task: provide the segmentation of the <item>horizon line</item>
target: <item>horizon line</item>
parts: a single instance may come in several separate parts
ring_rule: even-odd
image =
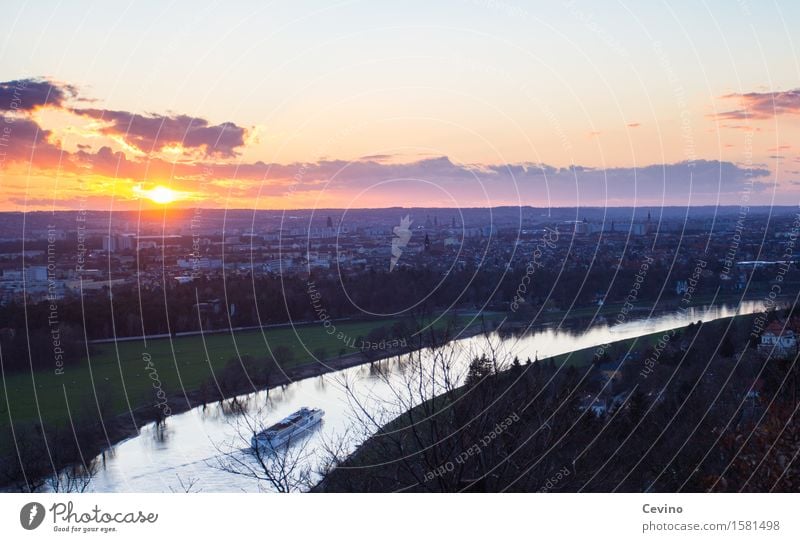
[[[750,209],[798,209],[798,205],[759,204],[753,205],[729,204],[699,204],[697,205],[614,205],[602,206],[598,205],[580,206],[559,206],[539,207],[528,205],[466,206],[458,207],[393,206],[379,207],[356,207],[352,208],[340,207],[300,208],[279,209],[238,207],[234,208],[210,207],[169,207],[163,208],[153,207],[142,209],[121,209],[117,210],[107,209],[64,209],[0,210],[0,214],[33,214],[46,213],[50,214],[83,212],[102,213],[149,213],[156,212],[169,213],[202,210],[207,211],[236,212],[291,212],[352,211],[406,209],[451,210],[529,209],[546,211],[580,209],[592,210],[603,209],[658,209],[739,208],[746,207]]]

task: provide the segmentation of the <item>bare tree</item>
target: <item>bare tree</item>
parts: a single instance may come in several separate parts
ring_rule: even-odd
[[[175,488],[169,486],[171,492],[176,493],[197,493],[201,490],[195,490],[194,487],[199,480],[198,478],[192,477],[188,478],[187,480],[183,480],[180,475],[181,474],[176,473],[176,477],[178,481],[179,487]]]
[[[81,463],[70,465],[66,467],[56,474],[48,479],[46,484],[54,493],[83,493],[89,490],[92,480],[99,470],[98,461],[94,459],[86,463]]]
[[[303,491],[309,489],[312,484],[312,467],[313,455],[308,449],[309,438],[305,435],[292,439],[283,446],[272,448],[268,446],[254,446],[250,440],[266,427],[262,422],[264,411],[262,407],[255,414],[242,409],[238,415],[228,420],[234,432],[232,439],[214,445],[220,455],[209,461],[211,466],[220,470],[255,480],[264,489],[284,493]]]
[[[428,346],[396,358],[373,364],[372,375],[384,384],[382,388],[389,391],[377,397],[365,392],[351,379],[342,383],[347,392],[352,412],[352,432],[360,442],[370,439],[369,462],[378,465],[389,457],[394,465],[370,472],[375,490],[385,486],[380,476],[410,481],[419,489],[455,490],[469,484],[468,474],[465,470],[448,472],[448,476],[432,476],[443,466],[455,465],[455,457],[463,449],[464,441],[474,441],[480,438],[492,418],[479,416],[463,419],[453,405],[459,401],[476,402],[472,412],[483,413],[495,395],[482,389],[471,391],[465,397],[464,383],[469,369],[464,359],[478,359],[478,352],[489,352],[489,356],[482,355],[488,370],[486,377],[507,367],[506,357],[493,342],[488,334],[484,333],[482,347],[465,351],[462,345],[451,343]],[[339,461],[336,469],[365,468],[363,464],[355,466]]]

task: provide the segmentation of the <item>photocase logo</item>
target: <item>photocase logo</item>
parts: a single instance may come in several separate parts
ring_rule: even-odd
[[[394,235],[392,239],[391,251],[390,272],[394,269],[411,237],[412,233],[409,227],[413,221],[410,219],[410,215],[407,215],[401,219],[400,225],[393,228]]]
[[[23,528],[27,530],[33,530],[40,526],[45,517],[45,508],[41,503],[35,502],[30,502],[22,507],[20,514],[20,522]]]

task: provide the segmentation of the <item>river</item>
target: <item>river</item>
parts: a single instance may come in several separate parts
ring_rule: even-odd
[[[250,478],[219,469],[220,453],[246,447],[246,442],[236,436],[241,431],[242,413],[226,401],[170,416],[162,428],[151,424],[142,428],[139,435],[117,444],[97,460],[100,466],[90,485],[90,490],[105,492],[179,492],[191,485],[192,491],[215,492],[259,491],[269,488]],[[295,382],[285,387],[253,393],[237,398],[239,405],[268,426],[303,406],[322,408],[326,413],[323,422],[302,445],[309,465],[316,465],[324,445],[339,440],[352,429],[354,421],[353,396],[357,397],[370,408],[379,409],[392,402],[393,393],[390,383],[399,381],[409,362],[407,355],[380,361],[383,377],[367,364]],[[522,360],[547,357],[687,325],[698,320],[707,321],[764,310],[763,302],[746,301],[736,306],[707,306],[628,321],[622,324],[597,323],[579,331],[550,325],[541,327],[520,336],[502,336],[492,332],[488,338],[492,345],[509,359],[516,355]],[[474,355],[487,349],[487,337],[478,336],[453,341],[449,346],[454,355],[454,373],[461,375]],[[350,452],[362,439],[351,435],[347,437],[346,448]],[[383,420],[397,413],[383,412]],[[423,364],[430,354],[422,353]]]

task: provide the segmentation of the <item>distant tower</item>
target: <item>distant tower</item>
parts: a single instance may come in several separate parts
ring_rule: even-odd
[[[424,243],[424,247],[425,251],[429,251],[430,249],[430,241],[428,233],[425,234]]]
[[[434,217],[434,226],[437,226],[438,228],[438,217],[436,214]]]
[[[451,222],[451,226],[454,230],[456,227],[456,220],[455,216],[453,216]]]
[[[329,228],[333,228],[333,222],[331,217],[329,215],[327,218],[327,227]]]
[[[651,218],[650,210],[649,212],[648,210],[647,221],[648,222],[650,222]]]

